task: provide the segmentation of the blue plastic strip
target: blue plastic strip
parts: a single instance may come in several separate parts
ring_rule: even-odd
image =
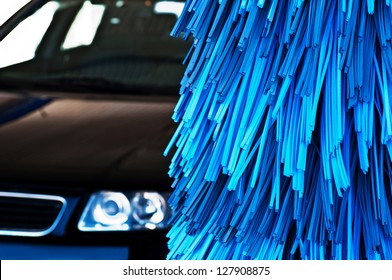
[[[390,0],[380,1],[369,0],[365,1],[343,0],[336,1],[298,0],[281,1],[247,0],[188,0],[171,34],[189,39],[193,35],[194,43],[185,61],[187,68],[181,83],[179,100],[172,117],[179,125],[164,154],[168,155],[174,149],[168,175],[175,177],[170,203],[173,209],[172,228],[169,233],[169,259],[392,259],[392,160],[392,44],[392,13]]]

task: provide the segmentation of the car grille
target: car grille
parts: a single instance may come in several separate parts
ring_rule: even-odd
[[[27,236],[37,237],[46,235],[53,231],[60,219],[66,207],[66,202],[64,198],[57,196],[44,195],[20,193],[0,192],[0,235]]]

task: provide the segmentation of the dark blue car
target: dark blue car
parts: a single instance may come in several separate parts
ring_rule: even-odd
[[[168,36],[182,7],[182,2],[171,1],[113,0],[69,0],[39,1],[30,1],[0,27],[0,144],[0,259],[164,259],[166,254],[166,231],[171,212],[166,200],[170,192],[171,181],[167,175],[169,161],[161,155],[175,128],[171,118],[184,68],[182,61],[190,47],[186,42]]]

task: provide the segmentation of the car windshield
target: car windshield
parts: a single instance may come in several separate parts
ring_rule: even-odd
[[[116,91],[130,93],[137,91],[148,93],[165,92],[172,93],[174,88],[178,88],[184,69],[182,62],[189,48],[189,44],[169,36],[183,6],[182,1],[111,0],[90,1],[76,0],[64,0],[60,1],[47,1],[21,22],[0,42],[0,83],[3,89],[17,90],[24,89],[42,89],[66,91]]]

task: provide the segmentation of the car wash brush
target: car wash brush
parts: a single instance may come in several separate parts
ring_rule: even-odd
[[[335,0],[188,0],[172,34],[194,42],[185,60],[187,68],[181,83],[179,100],[174,110],[173,118],[179,125],[164,153],[172,158],[169,174],[173,179],[173,192],[170,201],[173,210],[172,227],[169,233],[169,259],[392,259],[392,183],[392,120],[391,113],[392,85],[392,3],[388,0],[373,1]]]

